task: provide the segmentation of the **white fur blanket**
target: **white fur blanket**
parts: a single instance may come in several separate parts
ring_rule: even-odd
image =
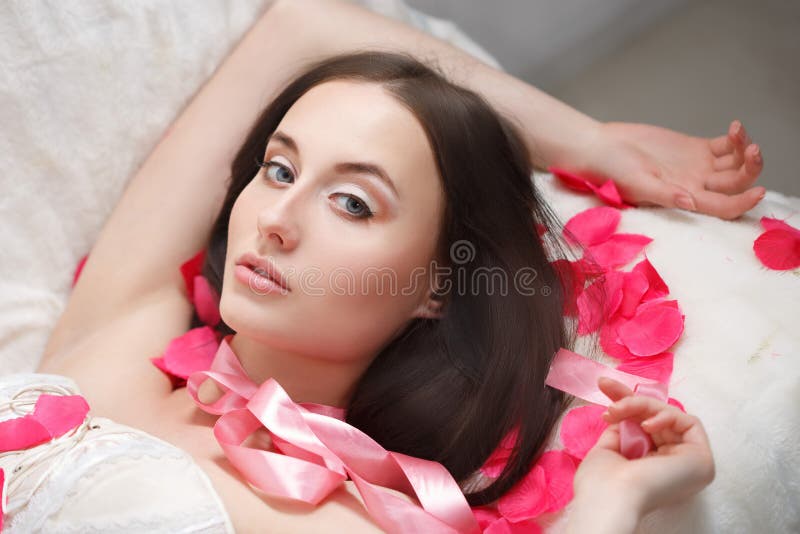
[[[98,1],[44,3],[10,0],[0,3],[0,233],[0,374],[35,370],[48,335],[64,307],[76,263],[89,249],[127,182],[186,103],[264,9],[268,0],[102,2]],[[717,461],[717,477],[711,486],[685,504],[655,512],[643,521],[641,532],[796,532],[800,530],[800,334],[796,315],[800,301],[799,273],[765,270],[753,255],[752,242],[761,232],[757,221],[762,214],[782,218],[800,212],[800,200],[769,191],[763,203],[739,221],[727,222],[707,216],[657,208],[624,210],[619,232],[644,233],[655,240],[645,249],[687,317],[685,331],[677,345],[671,394],[705,422]],[[493,63],[493,59],[448,22],[409,9],[399,0],[362,0],[368,7],[418,26]],[[564,220],[598,201],[562,189],[549,174],[534,177]],[[559,531],[564,521],[556,521],[550,530]],[[800,215],[788,220],[800,226]]]

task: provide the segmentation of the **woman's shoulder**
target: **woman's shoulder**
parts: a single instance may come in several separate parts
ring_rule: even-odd
[[[13,419],[39,422],[46,430],[55,432],[52,439],[35,439],[34,432],[22,432],[32,438],[25,443],[12,439],[17,444],[2,443],[7,450],[0,457],[0,465],[5,477],[6,503],[4,516],[7,532],[40,532],[62,531],[67,528],[80,532],[138,531],[145,532],[234,532],[232,523],[221,500],[208,477],[190,455],[181,449],[142,430],[82,411],[73,423],[64,426],[65,406],[81,394],[77,385],[67,377],[41,373],[0,376],[0,425],[6,425]],[[51,402],[40,402],[44,395],[50,396]],[[0,443],[7,436],[1,428]]]

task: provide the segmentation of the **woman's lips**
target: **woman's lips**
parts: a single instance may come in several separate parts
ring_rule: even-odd
[[[274,280],[252,269],[245,265],[235,265],[234,272],[234,277],[240,282],[245,285],[254,292],[261,295],[275,293],[284,294],[288,294],[289,291],[281,286]]]

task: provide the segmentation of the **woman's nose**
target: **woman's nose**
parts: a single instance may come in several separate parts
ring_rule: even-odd
[[[257,223],[259,233],[265,241],[272,242],[283,250],[290,250],[297,246],[299,234],[296,222],[298,213],[295,202],[289,198],[291,194],[287,192],[280,201],[270,206],[266,207],[259,212]]]

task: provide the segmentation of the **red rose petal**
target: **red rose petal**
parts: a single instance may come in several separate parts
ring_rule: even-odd
[[[483,532],[483,534],[539,534],[543,532],[541,528],[535,520],[531,519],[518,522],[511,522],[503,517],[501,517],[490,524]]]
[[[504,517],[513,522],[523,521],[541,515],[549,508],[549,497],[544,467],[537,464],[518,482],[507,492],[499,498],[497,506],[498,510]]]
[[[790,225],[783,220],[779,219],[766,217],[761,217],[760,222],[765,231],[776,229],[785,230],[790,232],[800,237],[800,229],[794,227]]]
[[[4,470],[0,468],[0,503],[6,502],[5,501],[3,493],[3,490],[5,486],[5,479]],[[3,525],[3,511],[0,507],[0,531],[2,531]]]
[[[202,267],[205,257],[205,249],[203,249],[190,259],[183,263],[180,267],[180,271],[184,280],[185,286],[190,302],[193,302],[194,292],[194,278],[201,275]]]
[[[677,341],[683,331],[684,325],[683,316],[676,307],[667,303],[650,306],[646,302],[637,309],[636,315],[618,328],[618,339],[636,356],[652,356],[665,351]]]
[[[602,324],[604,318],[603,307],[605,296],[605,291],[602,279],[593,283],[584,290],[577,298],[578,318],[578,335],[584,335],[596,331],[598,327]]]
[[[202,276],[195,276],[194,281],[193,302],[199,318],[206,324],[213,327],[217,325],[220,321],[219,302],[219,295],[210,284],[206,278]]]
[[[644,275],[648,281],[649,287],[648,291],[643,295],[642,300],[647,301],[655,298],[659,298],[669,294],[669,289],[667,285],[645,255],[645,258],[635,266],[632,270],[640,273]]]
[[[624,202],[613,180],[606,180],[601,186],[597,186],[591,181],[586,178],[566,170],[554,167],[549,167],[548,170],[568,188],[578,191],[592,191],[602,201],[616,208],[624,209],[632,206]]]
[[[87,254],[81,258],[78,263],[75,270],[72,283],[73,288],[76,284],[82,271],[85,264],[88,258],[88,254]]]
[[[627,322],[627,319],[619,315],[604,323],[600,331],[600,344],[606,354],[617,359],[626,360],[636,358],[636,355],[630,352],[626,346],[620,342],[619,337],[618,330],[621,325]]]
[[[555,270],[565,294],[563,305],[563,310],[564,315],[572,317],[577,316],[577,297],[583,290],[585,283],[585,274],[577,262],[572,262],[565,259],[558,259],[551,262]]]
[[[554,167],[549,167],[548,170],[550,172],[557,178],[567,187],[574,190],[587,192],[592,191],[592,188],[588,186],[589,182],[586,179],[564,170]]]
[[[644,358],[635,358],[625,361],[616,367],[616,369],[639,376],[652,379],[668,385],[673,369],[674,354],[670,352],[664,352],[664,353]]]
[[[800,236],[788,230],[780,229],[773,229],[765,232],[756,239],[753,245],[753,249],[757,257],[766,267],[776,270],[788,270],[796,268],[800,266]]]
[[[622,289],[622,300],[619,307],[619,313],[624,317],[629,318],[633,316],[644,295],[646,294],[650,286],[646,276],[640,271],[633,270],[624,274]]]
[[[595,186],[590,183],[588,185],[600,199],[611,206],[621,209],[625,209],[631,206],[624,202],[615,184],[612,180],[608,180],[599,187]]]
[[[495,478],[499,477],[505,466],[509,458],[518,438],[518,429],[516,426],[506,435],[484,464],[480,469],[483,474],[490,477]]]
[[[565,450],[575,458],[583,459],[588,451],[594,446],[602,433],[609,426],[600,416],[607,408],[599,405],[588,405],[571,409],[564,418],[560,431],[560,436]]]
[[[577,241],[585,246],[595,245],[607,240],[615,232],[621,217],[620,211],[614,208],[604,206],[600,206],[582,211],[571,218],[564,227],[564,236],[569,240],[573,242]]]
[[[671,405],[678,407],[679,409],[685,413],[686,411],[684,407],[680,402],[675,399],[670,397],[667,402]]]
[[[614,268],[622,266],[628,263],[635,258],[644,247],[653,240],[645,235],[620,233],[612,235],[609,239],[597,245],[591,246],[586,249],[590,259],[602,266],[608,268]]]
[[[185,379],[194,372],[210,369],[213,358],[219,346],[215,331],[209,327],[205,326],[192,329],[181,336],[173,339],[168,345],[163,357],[163,366],[173,375]]]
[[[561,450],[553,450],[544,452],[538,462],[544,469],[549,497],[549,505],[546,512],[555,512],[563,508],[573,497],[573,481],[576,470],[576,464],[570,455]]]

